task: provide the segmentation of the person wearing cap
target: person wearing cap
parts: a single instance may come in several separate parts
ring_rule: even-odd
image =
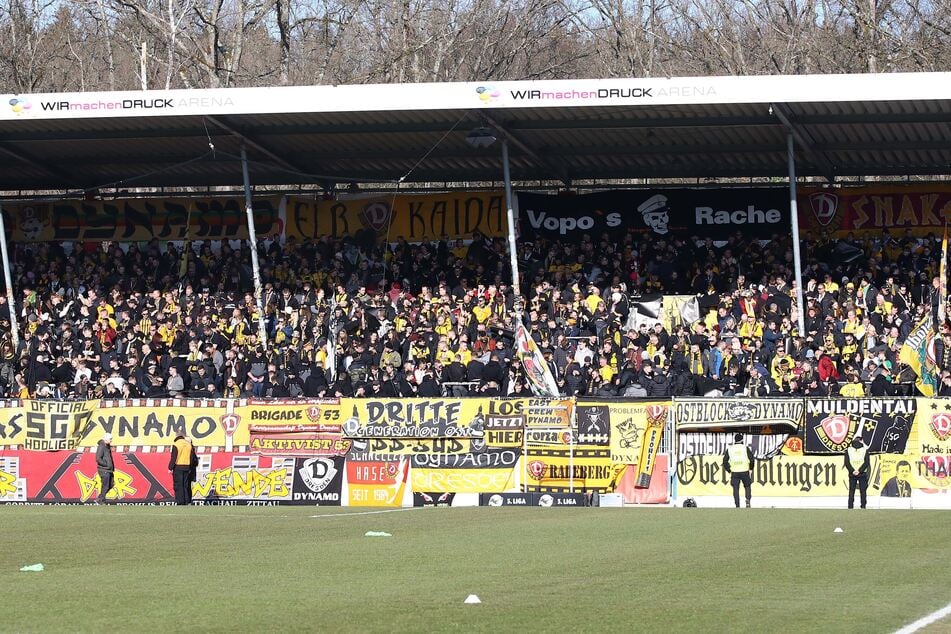
[[[728,446],[723,456],[723,469],[731,475],[731,483],[734,501],[736,508],[740,508],[740,500],[739,493],[740,485],[744,484],[746,508],[751,508],[751,495],[752,473],[754,465],[754,458],[750,447],[743,442],[743,434],[737,433],[734,437],[734,443]]]
[[[870,467],[870,461],[868,449],[860,438],[855,438],[848,448],[845,454],[845,466],[848,472],[849,482],[848,509],[853,509],[856,489],[860,491],[860,504],[862,509],[866,509],[868,483]]]
[[[107,494],[114,487],[114,476],[115,466],[111,447],[112,435],[106,432],[98,443],[96,454],[97,471],[100,479],[100,492],[96,500],[96,504],[105,503]]]
[[[172,473],[176,505],[189,505],[192,501],[192,491],[191,484],[195,480],[198,458],[190,440],[182,434],[178,434],[173,441],[169,465],[169,469]]]

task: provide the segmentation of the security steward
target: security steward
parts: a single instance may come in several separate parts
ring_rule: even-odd
[[[848,472],[849,480],[848,508],[853,510],[856,488],[860,490],[860,502],[862,510],[866,508],[867,500],[867,490],[869,481],[870,461],[868,450],[860,438],[855,438],[847,450],[845,456],[845,466]]]
[[[192,489],[191,485],[194,480],[198,464],[197,455],[190,441],[184,435],[178,434],[173,443],[169,465],[169,469],[172,473],[176,505],[187,505],[192,503]]]
[[[736,508],[740,508],[740,501],[739,492],[741,482],[745,488],[746,507],[751,508],[751,494],[752,474],[754,459],[751,449],[743,441],[743,435],[738,433],[734,437],[734,444],[730,445],[724,453],[723,460],[723,467],[726,472],[731,474],[731,482],[734,500]]]

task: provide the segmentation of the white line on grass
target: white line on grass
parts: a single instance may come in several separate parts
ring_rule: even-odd
[[[918,631],[947,616],[951,615],[951,603],[944,607],[898,630],[895,634],[911,634]]]
[[[357,512],[339,513],[330,513],[310,516],[313,518],[331,518],[353,516],[357,516],[377,514],[397,512],[410,511],[416,510],[424,507],[409,507],[405,508],[401,508],[381,510]]]

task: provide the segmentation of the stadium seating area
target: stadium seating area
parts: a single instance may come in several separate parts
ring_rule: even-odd
[[[7,300],[0,295],[0,388],[5,396],[26,398],[254,397],[530,395],[512,348],[513,302],[505,241],[474,235],[471,240],[416,244],[400,239],[389,248],[352,239],[260,244],[267,345],[260,344],[248,244],[221,242],[192,243],[186,258],[172,243],[129,244],[103,243],[68,251],[56,243],[15,244],[14,273],[21,338],[18,350],[11,343]],[[519,255],[526,320],[565,395],[636,396],[701,395],[881,395],[911,391],[914,375],[898,361],[898,349],[916,323],[938,305],[934,283],[941,240],[881,234],[874,240],[848,239],[804,242],[805,332],[797,332],[790,240],[780,235],[769,241],[747,241],[739,233],[724,243],[696,238],[645,239],[631,232],[588,237],[579,243],[521,243]],[[700,319],[687,325],[643,324],[634,312],[656,294],[697,295]],[[940,395],[951,395],[947,361],[937,359],[942,372]]]

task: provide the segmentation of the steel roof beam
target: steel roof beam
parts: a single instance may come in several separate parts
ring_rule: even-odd
[[[817,149],[817,145],[807,130],[796,125],[792,122],[790,114],[784,105],[779,103],[771,104],[771,108],[773,112],[791,134],[795,140],[813,159],[821,170],[822,174],[829,183],[834,183],[836,169],[820,150]]]
[[[278,165],[290,172],[295,173],[299,176],[305,176],[307,171],[299,168],[274,152],[261,141],[254,136],[246,133],[240,128],[231,123],[228,117],[222,116],[208,116],[206,119],[227,132],[239,138],[248,146],[273,161]]]
[[[554,162],[547,158],[543,158],[538,152],[510,130],[496,118],[490,115],[486,112],[482,110],[481,115],[487,124],[505,136],[508,141],[515,147],[525,154],[532,158],[539,167],[545,167],[555,174],[558,179],[567,187],[571,186],[571,176],[566,165],[561,161]]]

